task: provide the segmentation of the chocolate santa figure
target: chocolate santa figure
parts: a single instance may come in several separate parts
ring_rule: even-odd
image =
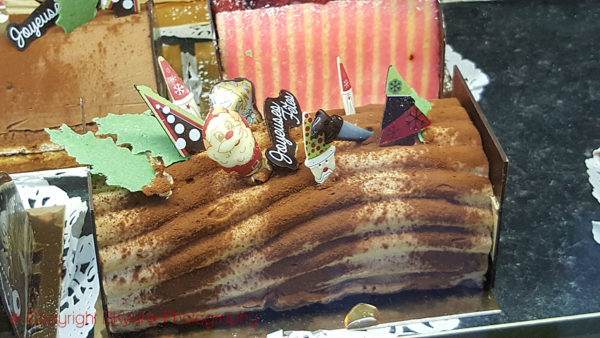
[[[322,131],[315,135],[311,135],[311,131],[314,118],[307,113],[304,113],[302,130],[305,148],[306,159],[304,163],[311,171],[317,183],[323,183],[331,174],[335,169],[335,158],[334,156],[336,148],[329,143],[326,143],[326,137],[325,132]]]
[[[203,131],[203,141],[206,148],[207,155],[213,160],[217,162],[226,172],[235,172],[241,176],[251,176],[255,182],[263,182],[267,180],[271,173],[271,169],[264,158],[258,145],[246,120],[236,112],[219,106],[212,108],[206,118]]]

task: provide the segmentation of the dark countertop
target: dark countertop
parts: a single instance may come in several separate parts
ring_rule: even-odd
[[[479,103],[509,158],[509,172],[504,203],[496,283],[493,291],[504,314],[481,319],[481,325],[600,312],[600,244],[594,243],[591,232],[591,220],[600,220],[600,204],[592,196],[584,161],[600,143],[600,38],[600,1],[510,1],[445,4],[446,41],[458,52],[472,61],[490,77],[490,83],[485,89]]]

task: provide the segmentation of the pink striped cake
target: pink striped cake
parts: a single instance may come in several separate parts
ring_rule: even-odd
[[[304,110],[311,111],[340,107],[341,101],[335,57],[340,56],[352,83],[357,106],[385,101],[384,87],[388,66],[393,64],[410,86],[421,96],[429,100],[438,97],[440,82],[441,47],[438,5],[436,0],[383,0],[378,1],[332,1],[324,4],[309,3],[216,13],[216,21],[222,62],[226,78],[246,77],[255,83],[257,102],[264,102],[265,97],[274,97],[282,87],[296,94]]]

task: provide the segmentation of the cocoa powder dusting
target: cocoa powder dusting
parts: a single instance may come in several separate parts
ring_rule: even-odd
[[[19,51],[11,45],[6,34],[0,36],[0,82],[4,89],[10,85],[11,90],[0,90],[0,102],[3,102],[5,113],[0,124],[0,134],[7,131],[1,129],[12,125],[14,130],[41,130],[46,127],[56,127],[64,123],[71,125],[80,124],[81,118],[79,103],[79,98],[84,97],[86,116],[89,122],[95,117],[101,117],[111,113],[139,113],[145,110],[145,105],[132,87],[130,83],[141,83],[154,86],[154,75],[152,59],[146,56],[151,55],[151,45],[148,41],[149,27],[145,13],[116,20],[110,11],[100,11],[94,20],[66,35],[60,26],[49,27],[43,38],[33,41],[25,51]],[[135,56],[125,59],[120,58],[122,50],[115,48],[105,48],[108,46],[130,46],[138,51]],[[24,21],[24,16],[11,16],[11,21],[20,22]],[[105,92],[113,93],[110,100],[105,100],[100,97]],[[122,29],[131,22],[136,22],[135,29]],[[120,60],[118,67],[110,67],[116,58]],[[106,69],[111,69],[110,79],[105,78]],[[117,86],[112,86],[107,80],[112,81]]]
[[[258,252],[272,265],[262,270],[265,276],[276,277],[296,276],[273,288],[273,297],[282,296],[300,302],[303,285],[312,286],[356,269],[354,265],[342,264],[328,268],[319,267],[357,252],[356,246],[364,240],[394,232],[413,231],[418,245],[449,246],[463,250],[473,246],[476,228],[462,233],[446,227],[447,224],[457,224],[458,229],[475,227],[490,220],[487,216],[468,211],[458,197],[471,192],[464,187],[489,185],[489,180],[472,179],[470,172],[456,173],[454,167],[471,167],[488,163],[482,151],[470,145],[446,146],[444,138],[435,137],[425,144],[418,142],[413,146],[378,147],[382,110],[381,104],[357,108],[357,115],[343,116],[346,121],[374,131],[374,136],[360,144],[352,142],[335,142],[340,154],[361,156],[366,153],[373,162],[365,164],[365,173],[377,172],[390,151],[398,155],[396,161],[403,166],[401,170],[419,183],[406,182],[408,195],[402,197],[411,209],[401,211],[408,222],[427,220],[427,225],[440,227],[427,232],[388,226],[381,230],[391,215],[383,213],[370,222],[369,215],[381,211],[377,203],[398,197],[367,195],[350,180],[359,180],[362,173],[349,164],[340,165],[325,184],[316,184],[310,171],[303,165],[295,172],[277,172],[262,186],[253,186],[238,177],[225,173],[203,153],[191,156],[189,160],[163,169],[174,179],[172,185],[163,177],[153,180],[151,187],[145,187],[144,194],[155,194],[172,188],[173,194],[169,199],[141,196],[131,207],[132,216],[139,218],[128,226],[132,240],[116,236],[112,245],[141,245],[152,240],[168,248],[160,254],[158,274],[162,281],[154,285],[151,294],[162,299],[174,299],[168,304],[175,309],[187,310],[204,308],[197,301],[199,296],[217,300],[221,292],[226,293],[230,286],[218,284],[220,280],[236,274],[228,265],[235,259]],[[429,117],[442,125],[457,113],[453,107],[458,103],[453,99],[436,100]],[[466,266],[462,261],[469,255],[462,254],[453,255],[454,262],[428,254],[414,259],[427,261],[429,266],[443,268],[444,264],[458,270]],[[269,141],[263,126],[253,127],[257,140],[263,148]],[[300,133],[292,129],[291,134],[298,144],[297,159],[302,164],[304,157]],[[369,222],[370,233],[354,234],[357,224]],[[192,299],[176,297],[192,289],[200,290]],[[256,303],[277,301],[268,296],[256,295]],[[232,229],[242,230],[243,223],[248,237],[233,234]],[[355,211],[372,202],[361,217]],[[137,264],[141,263],[134,248],[130,254]],[[249,225],[245,222],[252,217],[262,221]],[[386,249],[394,243],[382,242],[377,246]],[[160,304],[146,310],[152,312],[162,309]],[[465,149],[475,149],[473,155],[463,154]],[[428,262],[435,259],[444,263],[440,264]],[[343,115],[340,110],[327,113]],[[313,272],[303,271],[308,266]],[[242,297],[238,301],[243,302],[248,298]],[[478,263],[467,267],[475,268]],[[97,224],[101,227],[111,224]]]
[[[171,190],[172,186],[168,179],[164,177],[157,177],[152,180],[151,186],[143,186],[142,191],[146,196],[159,195],[163,195],[169,193]]]

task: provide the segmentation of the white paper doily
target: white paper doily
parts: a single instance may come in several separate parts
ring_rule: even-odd
[[[593,152],[593,157],[586,160],[585,162],[588,169],[587,172],[589,176],[589,181],[593,188],[592,194],[600,203],[600,147]],[[592,221],[592,234],[595,241],[600,245],[600,221]]]
[[[446,44],[445,53],[445,60],[446,68],[451,71],[456,66],[458,67],[474,97],[478,101],[479,101],[486,85],[489,84],[489,77],[471,61],[462,57],[462,55],[455,51],[450,45]]]
[[[66,176],[87,178],[87,168],[76,168],[74,169],[46,171],[33,174],[17,174],[12,176],[19,193],[25,209],[59,205],[65,205],[65,224],[63,236],[63,264],[64,276],[62,281],[59,319],[62,323],[58,327],[58,337],[87,337],[89,333],[93,329],[96,315],[95,304],[99,294],[99,282],[94,242],[92,234],[81,236],[82,229],[88,209],[87,204],[79,197],[69,197],[67,193],[58,187],[49,184],[47,179],[51,177]]]

